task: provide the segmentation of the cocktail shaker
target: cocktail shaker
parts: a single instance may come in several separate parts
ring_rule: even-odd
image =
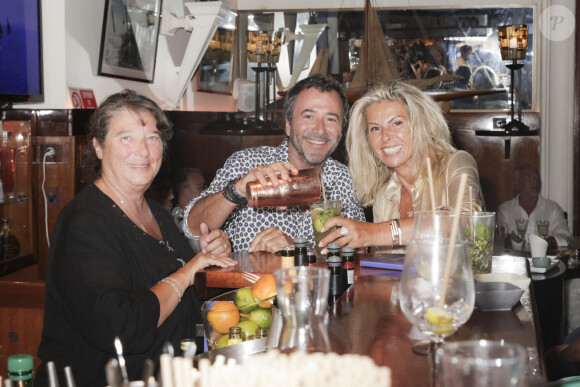
[[[319,202],[321,197],[321,182],[317,172],[313,169],[300,170],[297,175],[291,175],[289,180],[285,180],[279,179],[279,186],[275,188],[269,179],[266,186],[262,186],[258,180],[246,183],[246,195],[249,207],[265,207],[269,206],[276,207],[307,205]]]

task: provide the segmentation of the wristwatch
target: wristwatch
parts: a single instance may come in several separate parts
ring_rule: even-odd
[[[222,193],[226,200],[237,205],[244,205],[247,203],[247,199],[243,196],[239,195],[235,187],[237,180],[234,179],[229,181],[222,191]]]

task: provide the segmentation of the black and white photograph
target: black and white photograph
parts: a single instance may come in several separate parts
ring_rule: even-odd
[[[159,29],[161,0],[107,0],[105,10],[99,64],[99,75],[109,76],[146,82],[153,83]]]

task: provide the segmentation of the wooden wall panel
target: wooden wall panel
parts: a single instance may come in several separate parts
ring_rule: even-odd
[[[506,159],[505,148],[505,137],[497,137],[477,136],[475,130],[491,130],[494,117],[502,117],[503,114],[478,112],[477,114],[471,113],[449,113],[447,117],[452,134],[453,141],[455,146],[470,153],[475,159],[477,164],[486,207],[488,211],[496,211],[500,204],[516,196],[516,191],[513,182],[513,171],[520,163],[529,163],[539,166],[540,156],[540,136],[511,137],[510,150],[510,158]],[[539,129],[539,115],[535,113],[526,113],[523,121],[533,129]]]
[[[40,364],[40,359],[36,358],[38,346],[40,342],[43,323],[45,292],[44,281],[11,281],[1,280],[0,285],[0,337],[0,375],[6,376],[7,356],[19,353],[29,353],[33,355],[35,370]]]

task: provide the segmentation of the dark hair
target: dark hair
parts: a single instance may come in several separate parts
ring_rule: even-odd
[[[85,182],[91,182],[101,176],[102,170],[102,162],[97,156],[92,142],[94,137],[102,148],[104,148],[105,140],[108,133],[110,121],[118,114],[123,111],[131,111],[137,113],[146,111],[152,114],[157,123],[156,125],[162,140],[164,155],[167,148],[167,144],[173,134],[171,123],[158,105],[150,99],[131,90],[125,89],[118,93],[110,95],[94,112],[89,122],[87,137],[87,145],[84,151],[83,160],[83,176]]]
[[[295,108],[298,95],[305,90],[313,88],[321,92],[328,92],[335,91],[339,96],[342,103],[342,129],[346,129],[346,124],[348,120],[348,115],[349,105],[341,85],[335,80],[316,73],[315,75],[304,79],[300,81],[291,89],[286,98],[284,106],[284,111],[285,117],[291,125],[293,113]]]
[[[190,173],[194,172],[202,176],[205,181],[204,172],[200,168],[190,167],[184,167],[179,169],[173,178],[172,187],[175,196],[177,197],[179,192],[183,185],[188,181]]]
[[[464,45],[460,47],[460,52],[462,55],[470,51],[472,51],[472,47],[468,45]]]

